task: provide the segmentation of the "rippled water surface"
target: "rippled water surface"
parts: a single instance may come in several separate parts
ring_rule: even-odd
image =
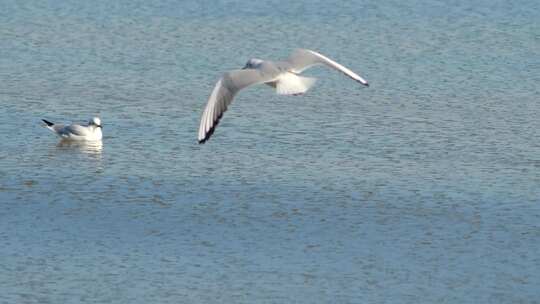
[[[540,299],[540,7],[536,1],[293,1],[45,1],[1,1],[0,22],[0,303],[538,303]],[[336,72],[317,67],[306,74],[320,79],[314,88],[302,97],[277,96],[269,87],[251,87],[240,94],[207,145],[196,144],[198,120],[211,89],[222,72],[241,67],[249,57],[281,59],[297,46],[315,49],[339,61],[370,81],[371,87],[366,89]],[[84,121],[96,114],[102,118],[105,136],[101,144],[62,143],[41,126],[40,118],[61,122]]]

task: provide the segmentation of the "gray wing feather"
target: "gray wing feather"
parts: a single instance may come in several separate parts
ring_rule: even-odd
[[[325,56],[314,51],[309,50],[305,49],[296,49],[289,57],[285,62],[285,63],[289,65],[290,70],[295,73],[300,73],[305,70],[314,65],[322,64],[332,68],[339,71],[343,73],[349,77],[362,84],[368,86],[368,82],[357,74],[352,71],[344,66],[332,60]]]
[[[205,143],[213,133],[219,122],[223,114],[231,103],[238,91],[249,86],[266,82],[271,80],[276,77],[270,73],[264,73],[257,69],[248,69],[244,70],[236,70],[225,73],[217,82],[209,98],[201,118],[198,135],[198,139],[199,143]]]
[[[57,133],[58,133],[63,129],[65,128],[65,125],[61,124],[55,124],[51,126],[48,126],[48,128]]]
[[[74,124],[66,126],[63,126],[57,130],[55,130],[59,135],[64,136],[74,135],[79,136],[84,136],[88,134],[88,132],[87,128],[80,125]],[[54,128],[57,126],[55,125],[52,127]]]

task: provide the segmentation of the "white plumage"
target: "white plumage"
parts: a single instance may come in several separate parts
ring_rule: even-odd
[[[369,86],[367,81],[349,69],[323,55],[313,51],[304,49],[297,49],[291,54],[287,60],[275,62],[256,59],[250,59],[242,70],[234,70],[223,74],[216,84],[209,98],[201,118],[198,134],[198,139],[199,143],[203,143],[207,141],[213,133],[219,122],[223,114],[227,109],[236,94],[242,89],[252,85],[265,83],[275,88],[277,93],[283,95],[297,95],[302,94],[309,90],[314,84],[316,80],[315,78],[305,77],[298,75],[303,71],[314,65],[322,64],[339,71],[358,82],[366,86]]]
[[[44,119],[43,120],[47,128],[63,139],[75,140],[79,140],[96,141],[102,139],[102,129],[101,120],[97,117],[93,117],[95,118],[90,119],[87,125],[72,124],[68,125],[58,124],[53,123]]]

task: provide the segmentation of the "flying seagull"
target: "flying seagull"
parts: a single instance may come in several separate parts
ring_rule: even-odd
[[[90,119],[87,125],[69,124],[71,125],[56,124],[42,118],[42,120],[46,125],[46,127],[59,136],[64,139],[75,140],[92,140],[96,141],[102,139],[102,127],[100,118],[96,117]]]
[[[240,70],[235,70],[224,73],[215,86],[209,98],[201,118],[198,135],[198,142],[203,143],[207,141],[213,133],[219,122],[223,114],[227,109],[236,94],[241,90],[249,86],[257,84],[266,84],[276,89],[277,94],[284,95],[300,95],[306,92],[315,83],[316,79],[308,77],[300,76],[301,73],[312,66],[322,64],[339,71],[365,86],[369,86],[367,81],[352,71],[340,64],[317,52],[305,49],[296,49],[285,61],[266,61],[254,58],[247,61],[246,65]]]

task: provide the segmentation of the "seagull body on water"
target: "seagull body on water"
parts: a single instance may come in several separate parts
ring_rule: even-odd
[[[259,59],[250,59],[246,64],[243,69],[230,71],[223,74],[216,84],[209,98],[201,118],[198,135],[199,144],[207,141],[213,133],[219,122],[223,114],[239,91],[249,86],[257,84],[266,84],[276,89],[277,94],[284,95],[301,95],[311,88],[315,84],[316,78],[300,76],[302,72],[312,66],[321,64],[339,71],[356,81],[365,86],[369,86],[367,81],[352,71],[340,64],[317,52],[305,49],[297,49],[285,61],[266,61]]]
[[[97,117],[93,117],[95,118],[90,119],[87,125],[71,124],[70,125],[56,124],[42,118],[42,120],[46,125],[47,128],[63,139],[72,140],[79,140],[96,141],[102,139],[102,129],[101,120]]]

